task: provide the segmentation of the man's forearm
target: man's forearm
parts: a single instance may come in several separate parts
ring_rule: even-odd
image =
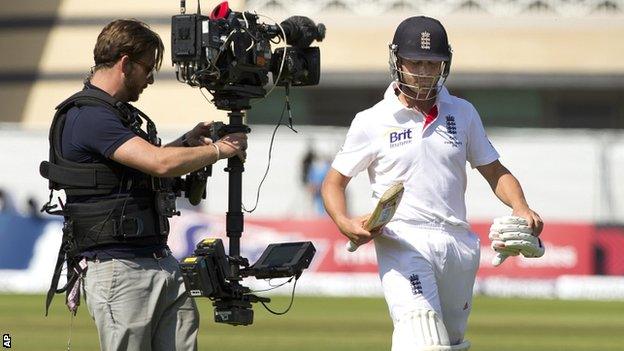
[[[513,209],[528,208],[528,204],[527,203],[522,189],[520,184],[516,178],[510,172],[506,172],[499,177],[497,182],[495,188],[493,189],[498,198],[505,204]]]
[[[199,169],[207,165],[212,164],[218,161],[217,156],[217,151],[213,145],[205,145],[207,146],[187,147],[174,147],[176,146],[161,148],[158,157],[158,161],[163,167],[161,174],[158,176],[167,177],[174,177],[183,175]]]
[[[148,174],[158,177],[177,177],[194,171],[218,161],[217,156],[217,152],[213,146],[199,146],[195,147],[162,147],[151,156],[153,160],[146,163],[134,165],[130,164],[130,166]]]
[[[346,209],[346,203],[345,188],[336,183],[330,182],[324,182],[321,188],[321,193],[325,207],[327,212],[334,222],[338,224],[341,221],[347,218]]]
[[[496,195],[503,203],[512,208],[512,215],[521,217],[527,220],[528,224],[533,230],[533,235],[539,236],[543,228],[543,222],[538,214],[529,207],[526,200],[521,185],[513,174],[497,160],[489,164],[477,167],[479,171],[489,183],[491,188]]]

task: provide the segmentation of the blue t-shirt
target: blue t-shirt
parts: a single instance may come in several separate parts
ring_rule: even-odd
[[[107,108],[102,106],[85,106],[81,107],[73,107],[67,112],[66,119],[62,135],[61,150],[63,157],[71,161],[83,163],[88,163],[97,162],[110,158],[117,148],[127,141],[136,136],[129,128],[123,125],[119,117]]]
[[[80,163],[92,163],[109,161],[113,153],[125,142],[137,135],[124,125],[119,117],[111,110],[103,106],[82,106],[69,109],[66,116],[61,139],[61,154],[67,160]],[[91,202],[106,198],[112,198],[127,194],[128,193],[114,188],[110,195],[84,196],[76,196],[68,197],[68,202]],[[130,176],[141,173],[137,170],[117,163],[118,167],[122,169]],[[87,82],[84,89],[95,89],[104,91]]]
[[[70,108],[67,113],[61,139],[61,153],[64,158],[70,161],[82,163],[94,163],[109,160],[113,153],[125,142],[136,136],[129,128],[125,126],[117,115],[106,107],[102,106],[83,106]],[[103,259],[110,258],[131,258],[147,252],[153,252],[167,246],[163,245],[153,245],[137,247],[124,244],[114,244],[83,253],[86,257],[92,258],[96,256]],[[128,196],[127,193],[112,191],[116,194],[110,195],[80,196],[68,197],[68,202],[93,202],[104,198],[108,199],[115,196]],[[120,167],[125,168],[125,172],[134,173],[139,172],[138,170],[119,164]],[[87,82],[84,89],[100,89]]]

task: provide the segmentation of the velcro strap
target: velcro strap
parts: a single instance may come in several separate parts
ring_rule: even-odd
[[[117,199],[93,203],[70,203],[66,205],[66,213],[73,221],[75,236],[80,246],[85,247],[113,242],[117,242],[161,235],[158,229],[158,219],[153,202],[148,199]]]
[[[108,240],[112,238],[119,239],[129,239],[138,238],[144,236],[153,236],[157,234],[153,233],[145,233],[145,221],[147,218],[125,216],[121,219],[111,219],[104,221],[99,218],[86,218],[81,220],[77,220],[74,225],[76,231],[79,237],[83,239],[87,237]]]
[[[107,188],[111,189],[119,185],[119,181],[115,175],[109,171],[102,172],[94,169],[81,169],[65,167],[60,165],[51,163],[47,161],[43,161],[40,165],[40,174],[51,181],[57,183],[64,185],[62,186],[76,187]]]

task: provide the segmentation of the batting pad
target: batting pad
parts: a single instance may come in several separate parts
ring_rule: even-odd
[[[392,351],[464,351],[470,349],[470,344],[467,340],[457,345],[450,345],[448,334],[443,322],[436,312],[432,310],[420,309],[407,314],[395,323],[395,329],[393,335]]]
[[[465,340],[461,343],[456,345],[446,346],[434,346],[417,349],[419,351],[465,351],[469,350],[471,345],[469,341]]]

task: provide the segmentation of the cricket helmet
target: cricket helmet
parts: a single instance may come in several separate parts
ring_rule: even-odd
[[[400,23],[395,32],[392,42],[389,46],[389,63],[391,76],[403,93],[417,100],[428,100],[435,97],[436,93],[440,90],[449,74],[452,57],[452,51],[448,41],[446,30],[438,20],[423,16],[414,16],[406,19]],[[415,61],[437,61],[441,62],[439,73],[433,76],[425,76],[401,70],[400,59]],[[416,82],[406,83],[405,76],[412,76]],[[421,85],[421,81],[429,82]]]

